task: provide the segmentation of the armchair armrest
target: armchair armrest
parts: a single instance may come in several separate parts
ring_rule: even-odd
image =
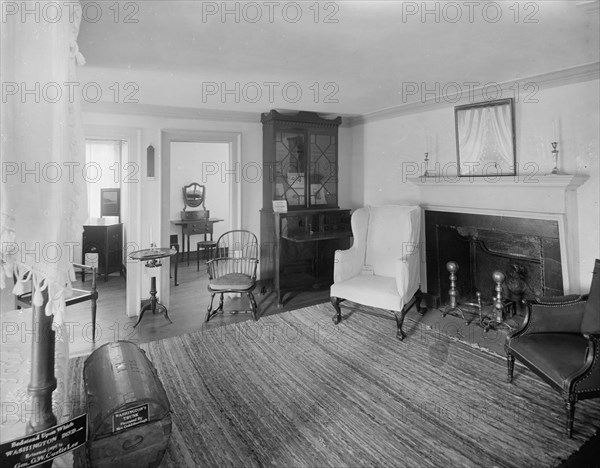
[[[539,333],[581,333],[581,325],[585,309],[586,300],[581,297],[578,301],[546,303],[536,301],[527,303],[528,307],[522,328],[509,335],[509,339],[518,336]]]
[[[405,298],[407,294],[414,292],[415,291],[410,291],[412,285],[418,286],[420,281],[419,266],[419,255],[415,253],[408,255],[406,255],[396,261],[396,284],[399,295]]]
[[[583,296],[575,294],[570,295],[562,296],[553,296],[541,297],[536,299],[530,302],[541,304],[566,304],[583,300],[587,300],[587,295]]]
[[[359,274],[364,263],[364,252],[360,252],[354,244],[352,247],[346,250],[336,250],[334,256],[334,282],[341,282],[358,275]]]

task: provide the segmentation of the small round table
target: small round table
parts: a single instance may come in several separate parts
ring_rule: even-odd
[[[176,250],[172,248],[161,248],[151,247],[153,248],[136,251],[130,254],[130,258],[135,260],[146,261],[145,268],[159,268],[162,264],[160,260],[162,258],[169,257],[177,254]],[[151,310],[154,315],[157,311],[164,312],[165,317],[171,324],[172,322],[168,315],[167,309],[164,305],[160,303],[157,296],[156,281],[156,275],[152,273],[151,280],[150,298],[146,303],[142,305],[139,316],[134,328],[139,324],[146,310]],[[149,271],[154,272],[154,270]]]

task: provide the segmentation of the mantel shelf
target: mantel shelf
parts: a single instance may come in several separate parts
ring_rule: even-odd
[[[418,186],[431,188],[436,187],[474,187],[481,188],[485,187],[494,188],[502,187],[521,188],[554,188],[566,190],[575,190],[589,179],[589,175],[555,175],[551,174],[543,175],[526,175],[491,177],[460,177],[452,175],[448,175],[444,176],[410,177],[407,180],[411,183]]]

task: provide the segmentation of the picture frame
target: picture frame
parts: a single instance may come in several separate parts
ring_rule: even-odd
[[[513,97],[497,100],[459,106],[455,106],[455,125],[458,175],[462,177],[483,177],[512,176],[516,175],[516,145],[514,107]]]
[[[118,217],[120,222],[120,188],[101,188],[101,206],[100,213],[101,217],[114,216]]]

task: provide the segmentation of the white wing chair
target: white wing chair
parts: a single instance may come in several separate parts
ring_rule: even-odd
[[[334,283],[330,290],[331,302],[337,312],[332,321],[337,324],[342,320],[340,302],[347,299],[353,302],[374,307],[391,310],[395,315],[397,327],[397,338],[403,340],[406,336],[402,329],[405,315],[412,306],[416,305],[418,312],[423,313],[427,310],[421,307],[419,243],[420,238],[421,210],[419,206],[384,205],[359,208],[353,214],[351,220],[354,241],[351,249],[335,251],[334,274]]]

